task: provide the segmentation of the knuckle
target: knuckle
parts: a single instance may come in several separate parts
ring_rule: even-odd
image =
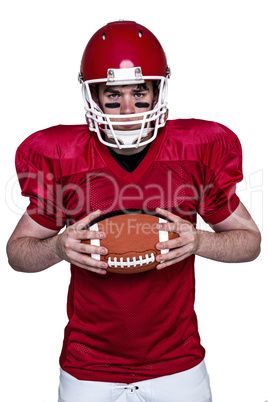
[[[78,231],[79,230],[83,230],[85,227],[85,222],[81,221],[82,222],[77,222],[77,224],[75,226],[74,230]]]
[[[183,242],[182,238],[180,237],[179,236],[176,240],[176,243],[177,247],[181,247]]]
[[[86,255],[82,255],[84,256],[81,256],[80,262],[84,265],[86,266],[89,265],[88,257]]]
[[[181,250],[180,249],[176,249],[176,253],[175,257],[179,257],[181,254]]]
[[[91,254],[101,254],[101,252],[100,248],[96,246],[92,246],[91,250]]]
[[[174,221],[176,224],[180,224],[181,220],[181,218],[177,216],[176,217],[175,219],[174,217]]]
[[[69,262],[71,260],[72,256],[71,250],[66,250],[66,252],[65,253],[68,260]]]
[[[195,240],[195,237],[193,233],[192,232],[189,236],[189,240],[192,244]]]
[[[70,231],[72,232],[68,232],[66,235],[65,240],[65,244],[70,244],[70,243],[74,237],[74,231]]]
[[[91,238],[92,237],[92,233],[93,233],[95,232],[89,229],[88,229],[83,231],[84,233],[83,234],[85,238]]]
[[[100,239],[104,237],[103,233],[95,230],[87,230],[85,234],[85,237],[88,239]]]
[[[71,230],[73,230],[72,226],[68,226],[65,230],[66,235],[68,235],[69,234]]]
[[[81,243],[80,248],[80,252],[85,253],[89,252],[88,251],[88,247],[87,244],[83,243]]]
[[[175,231],[179,230],[179,222],[176,220],[173,224],[173,230]]]
[[[193,244],[190,244],[189,251],[191,253],[193,253],[195,249]]]
[[[66,228],[66,235],[67,237],[71,237],[75,231],[75,228],[72,226],[70,226]]]

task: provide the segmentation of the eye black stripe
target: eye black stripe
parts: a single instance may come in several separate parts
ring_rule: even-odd
[[[106,102],[105,107],[113,109],[114,108],[119,108],[120,107],[120,103],[119,103],[113,102],[115,103],[107,103]]]
[[[139,102],[135,103],[135,106],[138,108],[147,108],[151,105],[149,103],[145,102]]]

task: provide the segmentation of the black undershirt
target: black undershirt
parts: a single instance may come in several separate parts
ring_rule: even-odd
[[[132,155],[123,155],[119,154],[114,151],[109,146],[108,149],[112,156],[116,161],[125,171],[129,172],[133,172],[141,162],[149,150],[150,144],[148,144],[142,151]]]

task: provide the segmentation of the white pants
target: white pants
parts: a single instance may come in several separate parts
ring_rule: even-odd
[[[129,384],[88,381],[82,381],[78,380],[64,371],[60,371],[59,397],[58,402],[212,402],[208,373],[204,362],[191,369],[175,374]]]

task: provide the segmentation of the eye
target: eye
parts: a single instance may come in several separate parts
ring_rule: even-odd
[[[111,94],[107,97],[112,100],[119,98],[118,97],[120,96],[117,94]]]
[[[136,92],[135,97],[139,99],[143,97],[145,95],[142,93],[137,93]]]

